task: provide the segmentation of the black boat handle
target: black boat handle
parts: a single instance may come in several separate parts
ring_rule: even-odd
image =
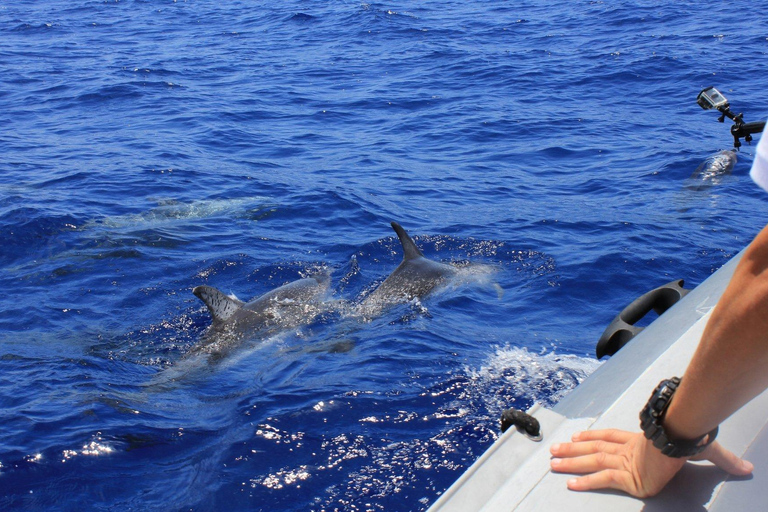
[[[636,299],[618,314],[604,331],[596,346],[596,355],[598,359],[607,356],[612,356],[643,329],[634,325],[653,309],[659,316],[686,295],[690,290],[683,288],[684,280],[680,279],[666,284],[644,294]]]

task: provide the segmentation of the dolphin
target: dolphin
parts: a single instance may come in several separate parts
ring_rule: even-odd
[[[403,259],[399,266],[372,292],[364,298],[358,308],[360,312],[367,316],[378,313],[391,306],[424,297],[458,273],[458,269],[450,265],[437,262],[427,259],[404,229],[396,222],[390,222],[397,235],[403,248]]]
[[[204,302],[213,319],[212,324],[200,343],[191,348],[188,355],[201,354],[210,354],[219,358],[247,340],[256,337],[262,338],[309,323],[323,310],[323,298],[329,289],[330,275],[320,274],[285,284],[245,303],[210,286],[196,286],[192,293]]]
[[[697,168],[689,178],[687,188],[691,190],[703,190],[721,182],[724,176],[729,175],[737,162],[737,155],[735,151],[731,150],[723,150],[706,158]]]

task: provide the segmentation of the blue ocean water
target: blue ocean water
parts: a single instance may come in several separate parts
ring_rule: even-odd
[[[696,286],[746,245],[766,221],[766,197],[747,177],[754,147],[744,145],[732,174],[706,186],[690,187],[690,176],[704,159],[733,144],[726,127],[694,103],[699,90],[713,84],[751,121],[766,118],[768,35],[763,0],[706,6],[696,2],[318,2],[86,1],[0,2],[0,285],[4,290],[0,311],[0,508],[7,510],[424,510],[496,439],[501,409],[554,403],[597,367],[593,346],[612,316],[637,295],[676,277]],[[357,301],[391,273],[402,257],[391,220],[402,223],[429,258],[484,271],[427,297],[362,320],[335,309],[303,326],[248,343],[215,366],[183,358],[210,326],[209,313],[190,291],[203,283],[247,299],[317,271],[331,272],[333,300]]]

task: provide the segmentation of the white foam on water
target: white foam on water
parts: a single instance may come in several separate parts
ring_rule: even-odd
[[[554,352],[534,353],[525,348],[506,346],[497,348],[480,368],[467,368],[466,372],[476,388],[491,400],[495,397],[509,395],[550,406],[555,404],[599,367],[601,363],[595,359],[567,354],[558,354]],[[491,409],[497,408],[489,404]]]

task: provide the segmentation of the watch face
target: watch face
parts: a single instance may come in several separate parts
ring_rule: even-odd
[[[665,382],[658,388],[650,404],[654,417],[659,417],[664,411],[669,402],[669,401],[674,390]]]

